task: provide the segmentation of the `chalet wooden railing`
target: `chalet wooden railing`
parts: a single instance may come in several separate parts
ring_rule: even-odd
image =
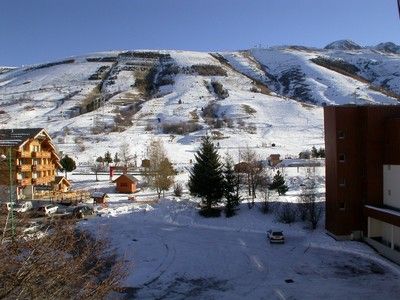
[[[37,152],[32,152],[32,157],[35,158],[51,158],[51,152],[43,151],[39,151]]]
[[[17,167],[17,171],[20,172],[30,172],[31,170],[31,165],[29,164],[21,164],[23,165],[18,165]]]
[[[56,202],[69,204],[73,203],[77,203],[86,200],[90,199],[90,193],[86,191],[71,191],[67,192],[53,191],[44,191],[42,192],[38,192],[34,194],[34,199],[39,199],[48,200]]]
[[[55,165],[53,164],[39,164],[37,165],[32,165],[32,170],[35,171],[42,171],[53,170],[55,169]]]

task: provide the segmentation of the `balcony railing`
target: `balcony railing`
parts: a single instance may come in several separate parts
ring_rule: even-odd
[[[31,157],[31,153],[28,151],[17,151],[17,158],[29,158]]]
[[[39,185],[42,184],[47,184],[53,182],[55,180],[55,176],[43,176],[45,177],[40,177],[33,179],[32,180],[33,184]]]
[[[22,179],[17,179],[17,184],[21,186],[24,186],[31,185],[31,178],[24,178]]]
[[[20,172],[30,172],[31,170],[31,165],[25,164],[21,165],[19,165],[17,166],[17,170]]]
[[[36,152],[37,151],[33,152],[32,153],[32,157],[35,158],[51,158],[51,152],[44,151],[40,151]]]
[[[53,164],[39,164],[37,165],[32,165],[32,170],[35,171],[44,171],[53,170],[55,169],[55,165]]]

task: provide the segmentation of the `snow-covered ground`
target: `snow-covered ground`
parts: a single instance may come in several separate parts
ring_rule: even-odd
[[[127,195],[114,194],[114,186],[105,175],[100,176],[100,182],[94,182],[94,176],[71,174],[75,187],[108,192],[111,197],[107,207],[97,209],[102,216],[79,223],[101,236],[109,238],[112,246],[129,266],[129,274],[123,283],[127,298],[150,299],[338,299],[397,299],[400,289],[400,267],[384,259],[363,243],[349,241],[337,242],[324,232],[323,218],[316,231],[310,231],[305,224],[299,221],[291,225],[278,223],[274,212],[262,214],[259,201],[251,210],[244,201],[237,215],[231,218],[203,218],[198,213],[198,202],[186,193],[180,198],[175,197],[169,192],[166,197],[158,201],[155,193],[149,189],[137,193],[135,202],[128,200]],[[304,168],[286,168],[285,173],[291,189],[286,197],[273,196],[272,200],[295,202],[300,191],[298,183],[304,176]],[[270,245],[264,232],[271,228],[278,228],[284,231],[286,243],[282,245]],[[316,170],[317,178],[322,178],[323,168]],[[177,179],[183,182],[187,176],[180,175]],[[324,190],[323,180],[318,187]]]

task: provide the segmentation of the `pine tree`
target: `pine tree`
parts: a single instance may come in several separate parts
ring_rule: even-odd
[[[286,184],[285,183],[284,177],[282,175],[279,170],[278,170],[273,179],[273,181],[270,186],[269,189],[272,190],[277,190],[279,195],[285,195],[288,190],[288,188]]]
[[[74,160],[67,155],[60,160],[60,164],[61,164],[63,169],[65,172],[65,176],[67,179],[67,172],[70,172],[76,169],[76,164]]]
[[[121,161],[118,156],[118,154],[116,151],[114,158],[114,160],[113,160],[116,166],[117,166],[120,161]]]
[[[311,150],[311,157],[316,158],[320,157],[319,156],[319,152],[314,145]]]
[[[233,164],[232,159],[228,156],[225,163],[224,174],[224,196],[226,200],[225,211],[226,217],[232,217],[235,213],[235,208],[239,205],[240,201],[240,196],[236,192],[236,188],[238,183],[238,179],[234,172]]]
[[[207,136],[203,138],[200,149],[196,152],[194,166],[190,172],[189,187],[190,193],[195,196],[201,197],[204,205],[205,203],[207,211],[211,209],[213,205],[219,203],[223,195],[223,187],[224,180],[222,172],[222,168],[219,155],[213,143],[211,142],[210,137]]]
[[[104,162],[108,165],[113,162],[113,160],[111,156],[111,153],[108,151],[107,151],[104,156]]]

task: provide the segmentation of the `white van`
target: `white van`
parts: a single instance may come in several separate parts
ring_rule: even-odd
[[[25,202],[13,203],[13,210],[16,212],[21,213],[26,212],[32,209],[33,209],[33,205],[31,201],[23,201]],[[9,202],[5,205],[7,205],[7,209],[10,210],[11,208],[11,203]]]

